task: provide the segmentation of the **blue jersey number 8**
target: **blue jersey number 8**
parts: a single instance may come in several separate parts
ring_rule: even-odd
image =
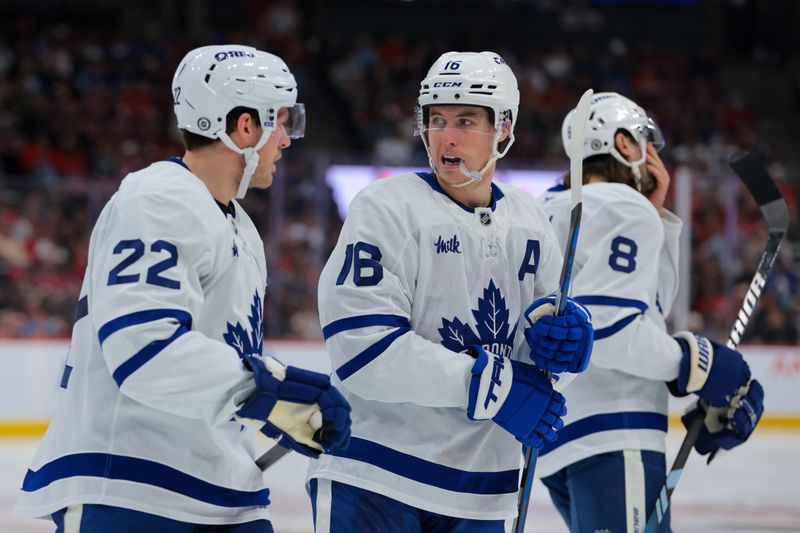
[[[634,271],[636,267],[636,256],[638,249],[637,244],[631,239],[621,236],[614,238],[611,244],[611,254],[608,261],[609,265],[613,270],[625,273],[630,273]]]

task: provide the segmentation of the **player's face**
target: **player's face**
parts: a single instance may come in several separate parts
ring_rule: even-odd
[[[460,162],[463,161],[468,170],[481,170],[491,156],[493,149],[495,130],[489,119],[489,113],[484,108],[473,106],[430,106],[427,132],[430,153],[439,178],[448,184],[458,184],[464,182],[465,176],[459,169]]]
[[[287,134],[285,126],[289,114],[287,109],[281,108],[278,113],[276,128],[273,131],[264,145],[259,151],[259,164],[252,178],[250,187],[254,188],[265,189],[271,186],[276,168],[276,162],[282,157],[282,150],[290,146],[291,141]]]

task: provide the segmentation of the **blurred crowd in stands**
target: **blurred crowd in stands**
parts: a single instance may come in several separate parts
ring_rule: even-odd
[[[321,338],[316,306],[316,281],[342,224],[324,179],[325,163],[333,159],[384,165],[426,165],[422,142],[412,136],[411,113],[420,82],[432,60],[451,47],[443,33],[430,41],[396,33],[315,32],[307,11],[293,0],[278,0],[266,4],[244,1],[230,5],[248,23],[226,32],[199,29],[164,36],[145,23],[138,32],[117,31],[76,19],[42,25],[25,9],[4,14],[0,29],[0,338],[68,337],[86,262],[89,232],[100,210],[124,174],[183,151],[174,123],[169,85],[176,64],[190,47],[211,42],[243,42],[282,55],[300,81],[300,98],[309,108],[308,137],[287,151],[273,189],[248,195],[244,205],[264,235],[270,274],[266,317],[268,337]],[[758,118],[747,101],[721,84],[720,68],[730,59],[709,46],[696,49],[663,49],[610,36],[598,44],[571,39],[540,46],[497,46],[492,33],[483,38],[472,36],[462,49],[495,48],[518,74],[522,102],[516,129],[516,144],[500,166],[566,168],[560,136],[561,121],[585,87],[626,94],[647,108],[664,130],[668,145],[662,155],[673,174],[687,171],[692,179],[691,327],[725,338],[764,248],[766,233],[760,212],[745,190],[733,185],[724,159],[736,148],[758,150],[770,157],[768,141],[756,135]],[[770,166],[789,204],[792,222],[791,232],[746,337],[760,343],[797,344],[800,325],[800,280],[797,273],[797,186],[799,177],[776,161]]]

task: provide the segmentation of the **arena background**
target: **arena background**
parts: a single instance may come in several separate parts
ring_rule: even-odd
[[[285,359],[324,369],[327,365],[316,308],[316,281],[339,231],[351,192],[399,166],[426,167],[427,161],[420,140],[412,136],[411,113],[420,82],[431,62],[446,50],[494,50],[503,56],[518,76],[522,100],[513,149],[498,167],[533,190],[568,168],[559,137],[562,118],[586,88],[622,92],[649,109],[664,130],[668,147],[661,153],[675,181],[668,204],[686,220],[682,295],[671,318],[674,327],[689,327],[725,339],[764,246],[766,234],[759,210],[727,166],[727,157],[738,148],[761,154],[790,206],[790,233],[746,334],[743,351],[768,392],[764,426],[743,449],[706,468],[699,460],[689,465],[704,473],[685,478],[675,495],[678,512],[677,531],[741,531],[794,530],[800,522],[800,463],[791,450],[800,442],[800,296],[797,189],[800,176],[800,2],[775,0],[641,1],[471,0],[247,0],[209,1],[20,0],[0,2],[0,451],[0,531],[48,530],[43,524],[12,518],[8,512],[26,464],[47,424],[56,372],[65,356],[93,221],[124,175],[153,161],[181,153],[169,87],[176,64],[189,49],[204,44],[233,42],[251,45],[283,56],[296,76],[308,114],[307,137],[286,150],[271,190],[250,192],[244,205],[263,234],[270,274],[266,305],[267,348]],[[302,462],[292,458],[283,466],[291,498],[284,531],[309,530],[302,492]],[[543,490],[536,488],[534,509],[545,521],[529,520],[531,531],[562,531]],[[673,424],[671,446],[680,441],[683,429]],[[725,484],[724,503],[717,502],[718,486]],[[754,518],[760,511],[773,517],[773,523]]]

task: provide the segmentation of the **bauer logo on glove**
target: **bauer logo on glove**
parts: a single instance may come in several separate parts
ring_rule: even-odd
[[[591,322],[591,315],[585,307],[573,299],[568,298],[562,315],[554,316],[555,306],[555,295],[535,300],[524,313],[530,326],[525,329],[524,334],[531,352],[530,357],[537,366],[545,370],[557,373],[562,372],[580,373],[586,369],[591,355],[594,333]]]
[[[512,360],[504,356],[487,352],[479,345],[471,345],[468,352],[476,359],[472,368],[468,391],[467,415],[472,420],[491,420],[511,434],[524,445],[540,448],[547,442],[556,441],[556,432],[564,426],[562,417],[566,415],[565,399],[559,392],[555,391],[542,370],[528,363]]]

